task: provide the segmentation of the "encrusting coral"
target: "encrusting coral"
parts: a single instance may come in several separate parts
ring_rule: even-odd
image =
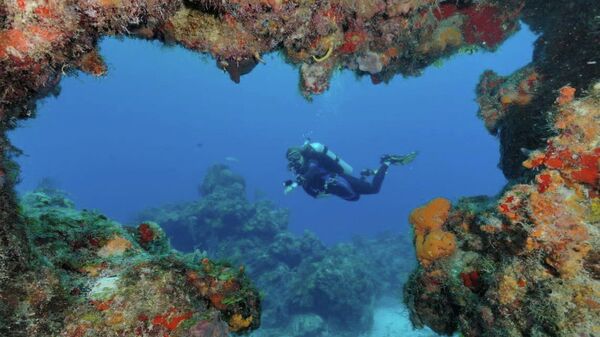
[[[464,336],[578,336],[598,334],[600,292],[599,263],[598,211],[600,142],[600,73],[595,61],[600,57],[600,37],[594,33],[594,17],[599,14],[600,8],[588,1],[577,1],[573,8],[562,4],[532,0],[525,2],[523,19],[534,31],[541,34],[536,44],[532,63],[507,76],[500,76],[490,70],[483,74],[477,89],[480,116],[491,133],[500,137],[501,153],[500,167],[510,182],[498,196],[465,198],[454,204],[441,228],[453,234],[456,241],[456,248],[452,254],[432,261],[422,258],[405,287],[405,300],[415,327],[427,325],[439,333],[450,334],[460,331]],[[420,242],[416,224],[415,229],[415,246],[419,248]],[[570,29],[564,29],[564,22],[570,22]]]
[[[600,187],[600,82],[590,88],[589,95],[580,99],[574,99],[572,90],[567,87],[561,89],[552,112],[556,135],[548,140],[545,148],[531,153],[523,165],[532,172],[532,180],[528,183],[513,184],[505,189],[498,198],[462,200],[448,212],[449,204],[440,198],[413,212],[410,219],[415,228],[415,244],[421,264],[405,288],[405,299],[411,310],[411,318],[416,325],[427,324],[442,334],[460,330],[464,336],[527,336],[531,335],[562,336],[597,334],[600,317],[600,279],[598,275],[598,253],[600,245],[597,210]],[[419,256],[420,242],[424,233],[433,233],[443,228],[456,237],[456,251],[452,254]],[[441,306],[449,306],[447,311],[441,310]]]

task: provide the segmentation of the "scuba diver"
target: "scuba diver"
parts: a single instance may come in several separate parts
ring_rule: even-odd
[[[405,165],[413,161],[418,153],[413,152],[403,156],[393,155],[382,155],[380,162],[380,167],[376,170],[366,169],[361,172],[361,178],[353,177],[352,172],[352,167],[325,146],[319,143],[308,140],[300,147],[293,147],[288,149],[286,155],[288,162],[288,169],[296,175],[296,179],[284,182],[286,194],[301,185],[306,193],[315,198],[330,195],[335,195],[347,201],[357,201],[363,194],[375,194],[379,192],[389,165]],[[373,175],[371,182],[366,179]]]

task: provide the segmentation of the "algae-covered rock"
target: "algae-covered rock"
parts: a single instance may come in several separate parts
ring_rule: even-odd
[[[230,189],[232,194],[239,194],[242,198],[245,191],[245,180],[239,175],[230,170],[226,165],[219,164],[211,166],[206,175],[199,188],[199,191],[202,196],[210,195],[218,189]]]
[[[317,316],[323,321],[324,330],[334,330],[351,335],[368,329],[372,322],[372,304],[379,296],[395,294],[407,277],[413,265],[413,254],[409,253],[410,239],[395,234],[387,233],[375,239],[355,239],[352,243],[328,248],[312,233],[306,232],[302,235],[296,235],[287,231],[288,212],[264,200],[255,202],[248,201],[245,194],[243,178],[222,165],[215,165],[209,169],[201,186],[210,186],[198,201],[150,209],[142,213],[140,220],[144,223],[148,218],[161,224],[169,234],[176,248],[186,250],[196,249],[211,256],[228,260],[235,264],[242,264],[263,293],[264,326],[272,329],[261,333],[266,336],[279,336],[283,333],[297,336],[281,327],[291,327],[300,315]],[[244,212],[248,216],[238,217],[238,212]],[[312,336],[320,336],[316,331]]]
[[[289,327],[290,334],[294,336],[301,337],[317,336],[322,333],[325,327],[323,319],[319,315],[313,314],[301,314],[299,315],[295,315],[291,320]]]
[[[243,271],[225,264],[213,262],[206,258],[200,260],[191,255],[184,255],[171,250],[163,232],[156,224],[144,223],[134,229],[128,229],[96,212],[76,210],[63,194],[46,190],[26,194],[22,199],[22,217],[26,224],[32,250],[37,257],[36,268],[14,280],[14,286],[21,290],[4,298],[22,303],[12,315],[14,323],[4,322],[0,330],[7,336],[18,336],[21,332],[37,336],[120,336],[124,335],[153,336],[188,336],[201,330],[198,326],[224,326],[222,337],[228,332],[242,332],[258,328],[260,321],[260,302],[257,291],[253,288]]]
[[[336,330],[366,330],[372,326],[372,306],[375,299],[377,277],[368,266],[370,260],[352,251],[352,246],[342,245],[337,247],[322,259],[316,262],[306,261],[298,267],[298,277],[294,278],[291,288],[293,292],[292,302],[297,310],[301,312],[314,312],[330,321]]]

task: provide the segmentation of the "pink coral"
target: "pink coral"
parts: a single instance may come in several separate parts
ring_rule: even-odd
[[[191,329],[190,334],[191,337],[225,337],[229,336],[229,330],[226,324],[218,319],[214,318],[207,320],[203,320],[199,322]]]

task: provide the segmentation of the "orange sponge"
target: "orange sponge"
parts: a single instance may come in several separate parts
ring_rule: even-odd
[[[427,267],[434,261],[440,258],[450,256],[453,254],[456,248],[456,240],[454,234],[437,229],[425,235],[416,235],[415,245],[417,257],[422,266]]]
[[[421,264],[425,267],[429,266],[432,262],[440,258],[452,255],[456,248],[456,239],[454,234],[442,230],[442,226],[448,217],[451,205],[449,200],[442,198],[436,198],[427,204],[414,210],[411,214],[409,220],[413,226],[415,234],[415,245],[417,257]]]
[[[413,226],[416,234],[426,234],[436,229],[440,229],[443,224],[446,220],[451,206],[450,201],[444,198],[435,198],[426,205],[418,208],[413,211],[410,216],[409,221]]]

